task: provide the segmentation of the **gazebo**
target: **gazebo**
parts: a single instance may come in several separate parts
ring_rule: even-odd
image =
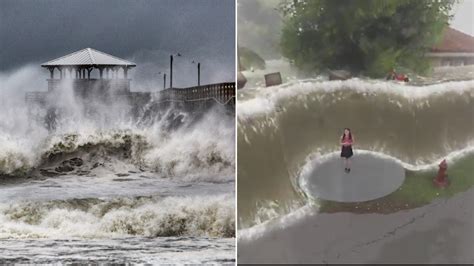
[[[86,48],[50,61],[40,65],[50,71],[50,79],[48,79],[48,90],[51,91],[59,87],[63,79],[73,79],[73,87],[78,88],[85,89],[93,87],[118,87],[129,91],[130,78],[128,80],[128,70],[136,66],[136,64],[128,61],[91,48]],[[91,74],[94,69],[98,69],[97,78],[91,78]],[[59,78],[55,78],[55,72],[56,68],[59,72]]]

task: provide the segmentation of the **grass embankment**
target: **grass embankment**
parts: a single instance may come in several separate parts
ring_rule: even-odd
[[[420,171],[412,171],[406,170],[406,177],[404,182],[401,187],[394,192],[384,197],[374,200],[356,203],[342,203],[324,200],[320,200],[320,212],[330,213],[339,212],[370,213],[391,213],[406,209],[410,209],[422,206],[428,204],[438,198],[448,198],[460,192],[466,191],[474,185],[474,154],[465,157],[448,166],[447,174],[451,184],[446,188],[439,188],[434,185],[433,180],[437,173],[437,169]]]

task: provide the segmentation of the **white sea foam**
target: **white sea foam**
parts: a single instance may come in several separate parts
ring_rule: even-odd
[[[279,102],[287,99],[299,97],[307,97],[313,93],[330,93],[338,91],[352,90],[362,94],[367,93],[375,94],[380,93],[384,93],[390,95],[398,95],[414,101],[418,101],[428,97],[452,92],[457,94],[470,93],[470,97],[474,97],[474,80],[464,81],[454,81],[431,85],[423,86],[415,86],[398,84],[390,81],[368,80],[355,78],[343,81],[321,81],[318,79],[310,79],[293,81],[277,86],[266,88],[259,88],[245,89],[250,91],[241,93],[246,94],[253,95],[247,99],[241,97],[238,102],[238,118],[243,119],[257,115],[268,114],[274,111]]]
[[[173,117],[180,116],[180,127],[169,131],[171,121],[167,119],[171,111],[160,116],[153,116],[151,123],[142,126],[129,115],[130,106],[118,100],[111,103],[101,102],[87,104],[94,106],[94,113],[88,112],[84,104],[74,96],[71,79],[63,79],[61,88],[50,101],[61,108],[60,116],[56,120],[55,132],[49,132],[44,126],[29,119],[27,106],[25,102],[25,92],[29,91],[46,90],[46,83],[44,79],[46,72],[34,65],[29,65],[9,73],[0,73],[0,97],[2,105],[0,105],[0,174],[16,175],[20,173],[26,173],[34,167],[41,167],[45,162],[45,156],[54,153],[71,154],[75,153],[90,154],[113,148],[127,147],[132,149],[128,162],[172,177],[180,176],[188,180],[215,181],[223,176],[230,176],[235,166],[234,146],[235,135],[234,118],[218,108],[211,110],[197,121],[186,113],[175,112]],[[43,84],[36,84],[35,80],[43,80]]]
[[[149,198],[122,198],[106,200],[92,199],[80,199],[62,200],[43,202],[39,201],[27,202],[17,202],[9,204],[0,203],[0,238],[63,238],[70,237],[93,238],[103,238],[133,236],[145,236],[149,237],[166,236],[200,236],[233,237],[235,233],[234,195],[217,195],[215,196],[169,197],[161,199]]]
[[[249,228],[239,229],[238,232],[238,243],[250,241],[253,239],[255,239],[267,234],[275,230],[280,230],[285,228],[297,222],[306,217],[317,214],[318,208],[316,205],[310,204],[309,204],[297,209],[292,212],[272,220],[268,220],[260,224],[258,224]]]

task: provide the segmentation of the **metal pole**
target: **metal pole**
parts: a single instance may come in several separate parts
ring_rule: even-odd
[[[199,62],[197,66],[198,70],[198,86],[200,86],[200,64]]]
[[[166,73],[164,73],[163,76],[164,80],[163,81],[163,89],[166,89]]]
[[[170,55],[170,88],[173,88],[173,83],[172,85],[173,79],[173,55]]]

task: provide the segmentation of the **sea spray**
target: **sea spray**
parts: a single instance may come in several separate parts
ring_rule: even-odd
[[[188,179],[202,176],[231,175],[234,167],[234,132],[233,117],[215,109],[207,113],[197,121],[189,120],[180,127],[172,130],[165,130],[168,126],[166,121],[159,121],[149,126],[141,126],[125,121],[115,124],[115,128],[96,125],[93,121],[86,120],[59,126],[55,131],[45,135],[37,135],[32,137],[9,134],[1,134],[0,141],[2,148],[0,155],[0,173],[12,175],[19,171],[27,172],[36,168],[43,168],[70,158],[83,156],[88,157],[93,154],[91,160],[102,160],[99,155],[122,159],[141,168],[151,170],[167,176],[187,176]]]
[[[157,197],[116,198],[112,199],[81,199],[59,200],[40,202],[19,202],[8,204],[4,203],[0,204],[0,238],[58,238],[71,237],[94,238],[134,236],[159,237],[170,236],[199,236],[222,237],[234,237],[235,233],[234,222],[235,222],[234,199],[233,195],[218,195],[214,196],[172,197],[161,198]]]

